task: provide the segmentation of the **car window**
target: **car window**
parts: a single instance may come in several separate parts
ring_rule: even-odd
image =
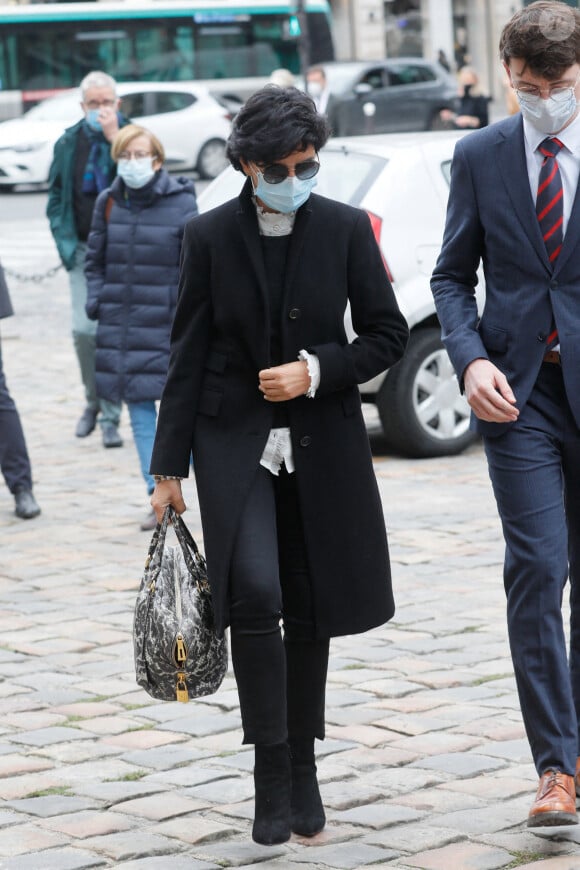
[[[137,92],[122,96],[121,101],[121,110],[123,114],[130,118],[135,117],[142,117],[153,112],[147,110],[146,103],[147,94],[143,92]]]
[[[410,85],[428,81],[437,80],[434,71],[429,67],[416,64],[402,64],[390,66],[388,70],[389,80],[391,85]]]
[[[167,91],[159,91],[155,93],[154,110],[154,114],[160,114],[182,110],[187,108],[197,102],[197,98],[192,94],[181,91],[177,92]]]
[[[384,68],[379,67],[368,70],[360,79],[360,83],[368,84],[374,89],[379,89],[384,87],[388,83],[386,79]]]

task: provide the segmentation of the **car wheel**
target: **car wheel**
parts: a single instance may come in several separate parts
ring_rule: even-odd
[[[412,332],[404,358],[390,369],[377,396],[377,407],[387,442],[393,449],[405,455],[416,457],[430,457],[458,454],[474,441],[476,436],[469,430],[470,408],[465,398],[460,392],[456,376],[447,353],[441,341],[438,328],[425,328]]]
[[[226,144],[224,140],[218,139],[212,139],[205,143],[200,150],[197,163],[197,170],[201,178],[206,179],[214,179],[229,163],[226,154]]]

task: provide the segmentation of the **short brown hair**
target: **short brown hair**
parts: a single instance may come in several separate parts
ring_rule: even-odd
[[[163,146],[157,137],[151,132],[145,128],[135,124],[130,124],[121,128],[114,140],[111,150],[111,155],[114,161],[118,161],[122,153],[133,140],[143,135],[147,137],[149,141],[153,157],[159,159],[162,164],[165,160],[165,154]]]
[[[521,58],[533,73],[548,79],[556,79],[575,63],[580,63],[580,12],[557,0],[538,0],[529,6],[516,12],[505,26],[502,32],[499,45],[501,59],[508,65],[512,58]]]

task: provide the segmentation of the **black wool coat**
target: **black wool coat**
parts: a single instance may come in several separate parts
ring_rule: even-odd
[[[9,294],[8,286],[5,277],[2,265],[0,263],[0,319],[9,317],[14,314]]]
[[[314,399],[299,397],[287,403],[299,497],[303,515],[318,637],[326,637],[361,632],[387,621],[394,613],[386,529],[357,387],[400,359],[408,337],[408,327],[398,307],[366,212],[313,194],[298,211],[288,253],[281,323],[283,362],[295,361],[301,348],[319,355],[322,381]],[[151,466],[152,473],[187,477],[191,449],[201,510],[205,549],[218,631],[228,626],[228,583],[231,554],[239,519],[272,425],[274,406],[258,391],[258,372],[270,365],[269,302],[256,213],[249,181],[238,198],[188,222],[184,237],[178,304],[172,332],[169,373],[162,398]],[[349,300],[357,339],[349,345],[342,320]]]

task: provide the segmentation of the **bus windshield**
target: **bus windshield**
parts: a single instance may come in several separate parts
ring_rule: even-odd
[[[299,72],[298,40],[300,31],[295,5],[283,0],[253,0],[245,4],[239,0],[194,0],[169,4],[162,0],[129,4],[118,2],[50,4],[3,7],[0,13],[0,90],[18,90],[23,92],[24,102],[29,103],[59,89],[75,87],[89,71],[101,68],[119,81],[161,81],[233,79],[269,75],[275,68],[284,67],[295,73]],[[333,51],[327,0],[306,0],[309,61],[314,63],[333,58]]]

